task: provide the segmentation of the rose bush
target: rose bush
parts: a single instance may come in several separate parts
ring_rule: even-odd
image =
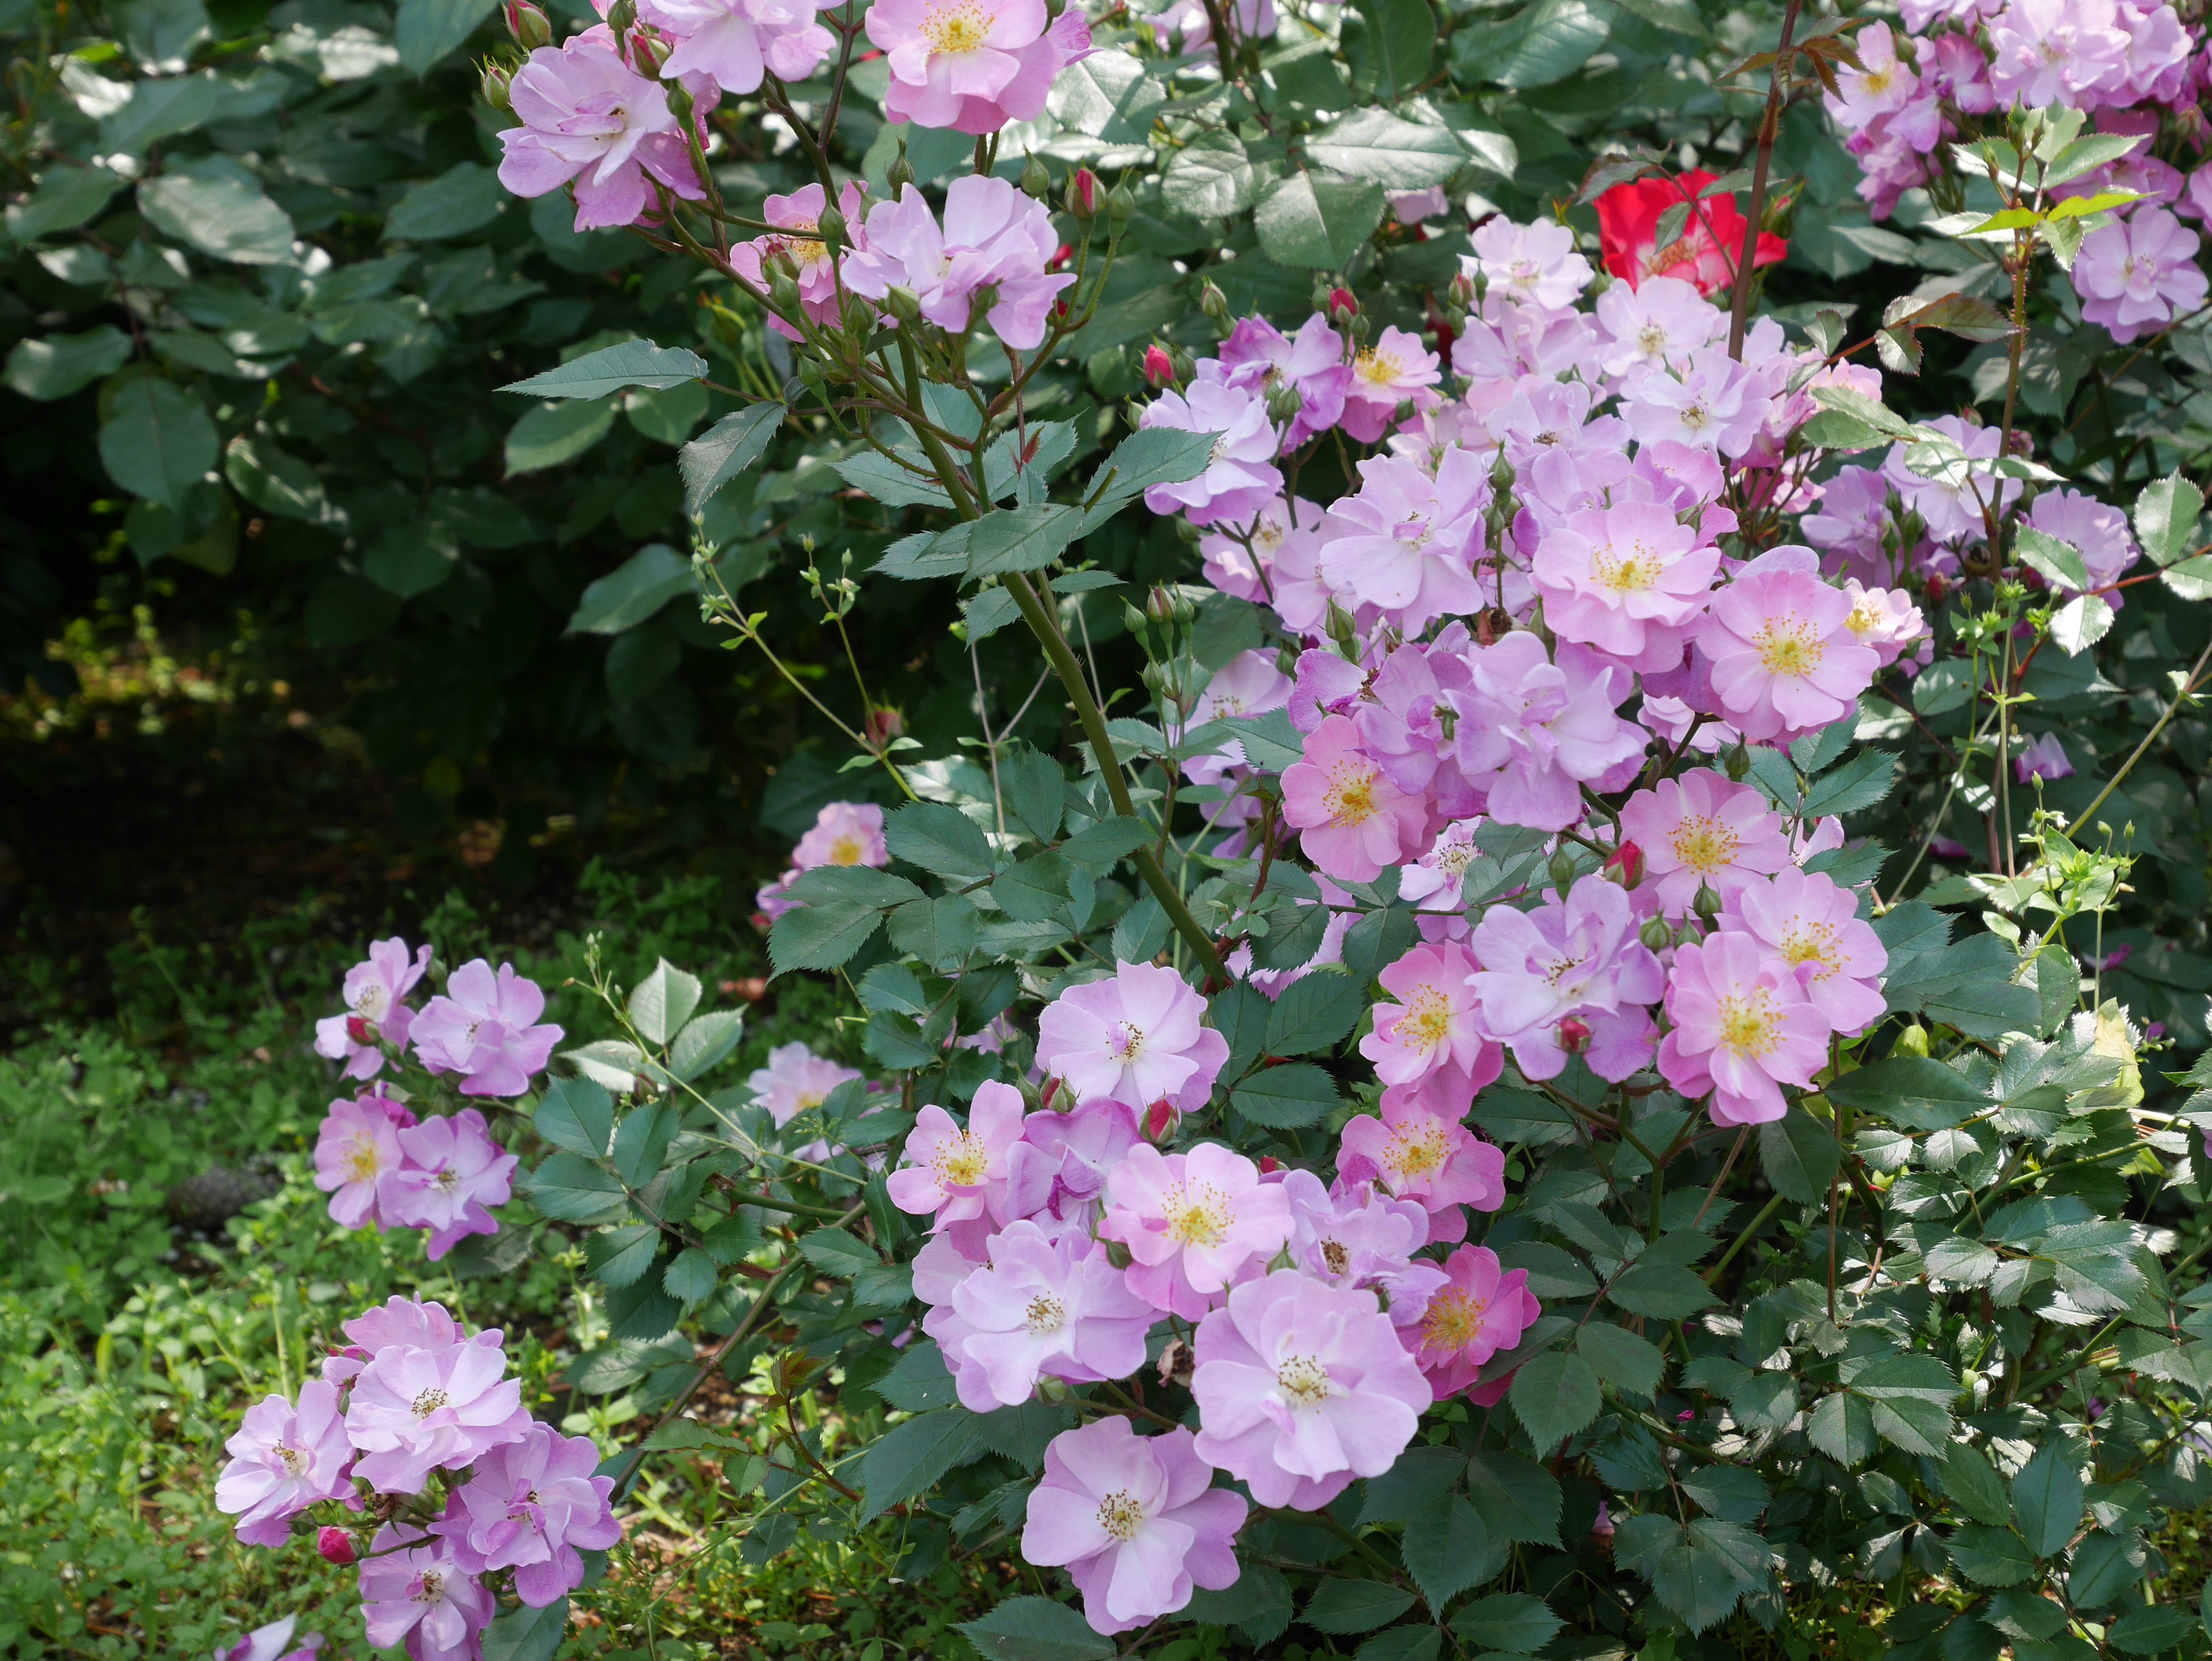
[[[1595,1642],[1698,1646],[1729,1622],[1779,1628],[1808,1591],[1854,1579],[1889,1586],[1885,1641],[1917,1656],[2202,1648],[2148,1532],[2206,1494],[2201,1208],[2212,1096],[2168,1096],[2149,1049],[2205,1043],[2203,965],[2179,951],[2203,877],[2167,757],[2205,743],[2193,699],[2207,666],[2201,250],[2166,206],[2201,198],[2203,27],[2172,8],[2008,2],[1878,25],[1783,15],[1724,174],[1687,166],[1686,122],[1730,104],[1686,69],[1643,150],[1568,117],[1680,60],[1704,26],[1671,6],[1448,17],[1419,0],[1097,15],[1011,3],[789,11],[629,4],[567,38],[513,0],[521,63],[486,70],[509,186],[595,230],[619,224],[772,321],[793,373],[682,448],[698,620],[780,673],[843,735],[851,779],[758,898],[777,972],[837,977],[874,1076],[781,1050],[742,1085],[716,1080],[738,1025],[678,967],[602,995],[604,1037],[544,1027],[538,989],[485,962],[445,970],[388,941],[347,980],[320,1047],[373,1088],[333,1105],[317,1159],[339,1223],[428,1230],[426,1250],[499,1255],[580,1234],[612,1332],[573,1376],[657,1409],[653,1434],[600,1463],[512,1410],[497,1342],[421,1304],[370,1311],[322,1378],[253,1410],[225,1476],[244,1539],[358,1559],[368,1634],[417,1655],[546,1653],[644,1460],[723,1437],[684,1410],[714,1368],[887,1409],[883,1433],[839,1443],[790,1416],[770,1481],[733,1529],[750,1557],[896,1518],[902,1574],[987,1548],[1066,1572],[965,1628],[982,1653],[1014,1658],[1277,1646],[1294,1624],[1378,1661]],[[739,602],[715,509],[776,442],[800,445],[882,535],[811,581],[849,696]],[[975,743],[929,755],[868,683],[847,618],[957,589]],[[690,350],[625,341],[512,386],[556,412],[636,389],[736,394]],[[1860,338],[1843,311],[1765,294],[1795,239],[1835,268],[1870,249],[1925,270]],[[772,198],[717,160],[750,121],[815,178]],[[885,116],[854,178],[838,135],[857,96]],[[1841,178],[1917,238],[1845,217]],[[1146,583],[1115,551],[1146,514]]]

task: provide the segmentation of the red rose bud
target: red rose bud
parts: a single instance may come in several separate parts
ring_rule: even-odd
[[[1341,326],[1359,314],[1359,305],[1350,290],[1340,286],[1331,289],[1328,295],[1327,310],[1331,323]]]
[[[632,66],[639,74],[655,80],[660,77],[663,67],[673,51],[673,44],[666,39],[641,29],[632,34],[629,42]],[[680,82],[672,82],[670,88],[670,106],[682,119],[689,115],[690,93]],[[678,108],[674,95],[680,93],[687,107]]]
[[[530,0],[506,0],[504,9],[506,21],[514,38],[527,52],[551,45],[552,32],[547,14]]]
[[[1603,876],[1632,891],[1639,885],[1646,872],[1647,861],[1641,849],[1634,842],[1625,842],[1605,859],[1602,867]]]
[[[895,708],[878,707],[868,709],[866,720],[866,733],[872,743],[881,745],[902,735],[907,728],[902,711]]]
[[[1929,573],[1925,579],[1925,596],[1931,605],[1940,604],[1948,590],[1945,581],[1940,574]]]
[[[1587,1050],[1592,1037],[1592,1028],[1579,1018],[1569,1016],[1559,1024],[1558,1034],[1562,1050],[1570,1055],[1579,1056]]]
[[[1056,1077],[1048,1077],[1045,1080],[1039,1098],[1040,1110],[1053,1110],[1055,1098],[1061,1089],[1061,1080]]]
[[[1271,1155],[1263,1155],[1259,1162],[1259,1170],[1263,1176],[1272,1174],[1281,1168],[1279,1161]]]
[[[349,1037],[354,1043],[365,1045],[374,1043],[376,1036],[374,1031],[365,1019],[356,1015],[349,1015],[346,1020],[346,1029]]]
[[[1066,205],[1068,212],[1079,222],[1087,222],[1096,217],[1100,209],[1102,194],[1097,176],[1089,167],[1079,167],[1070,178],[1066,192]]]
[[[1175,366],[1171,356],[1159,344],[1156,343],[1147,347],[1143,357],[1142,375],[1147,384],[1156,389],[1164,388],[1173,385],[1176,380]]]
[[[1164,1143],[1171,1137],[1179,1121],[1179,1115],[1171,1104],[1164,1098],[1154,1103],[1146,1110],[1142,1123],[1142,1133],[1146,1140],[1156,1144]]]
[[[325,1561],[341,1567],[352,1565],[356,1560],[356,1553],[351,1536],[344,1528],[331,1525],[320,1528],[317,1540],[317,1550]]]

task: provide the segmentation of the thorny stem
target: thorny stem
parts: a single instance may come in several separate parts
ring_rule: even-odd
[[[1732,292],[1729,351],[1730,358],[1741,361],[1747,329],[1758,242],[1765,203],[1769,173],[1793,52],[1794,33],[1802,0],[1789,0],[1784,16],[1765,112],[1760,125],[1743,243]]]

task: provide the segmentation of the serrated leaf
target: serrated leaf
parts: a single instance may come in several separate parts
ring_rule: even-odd
[[[1242,213],[1250,204],[1259,178],[1243,145],[1232,132],[1201,130],[1186,146],[1170,154],[1161,173],[1161,198],[1170,211],[1194,219],[1225,219]]]
[[[518,1185],[522,1193],[544,1215],[559,1221],[591,1224],[623,1213],[627,1206],[621,1182],[610,1171],[575,1153],[562,1152],[550,1156]]]
[[[1558,1481],[1539,1463],[1517,1455],[1492,1451],[1478,1454],[1470,1462],[1465,1476],[1470,1496],[1493,1537],[1515,1542],[1557,1548],[1560,1544],[1558,1532],[1564,1497]]]
[[[1792,1106],[1783,1119],[1759,1125],[1758,1135],[1762,1168],[1775,1192],[1802,1205],[1824,1200],[1842,1162],[1834,1128],[1815,1121],[1800,1107]]]
[[[678,1080],[690,1083],[725,1059],[734,1050],[743,1033],[745,1013],[741,1009],[708,1012],[687,1022],[678,1033],[670,1050],[670,1068]]]
[[[985,1661],[1108,1661],[1117,1653],[1114,1642],[1097,1634],[1074,1609],[1045,1597],[1026,1595],[1006,1600],[983,1616],[958,1624],[957,1630],[967,1637]]]
[[[897,1425],[869,1446],[860,1461],[860,1474],[865,1497],[860,1520],[871,1520],[895,1504],[923,1494],[963,1458],[981,1420],[957,1405],[928,1412]]]
[[[1449,129],[1425,126],[1400,118],[1382,108],[1369,107],[1350,113],[1305,141],[1306,154],[1323,165],[1355,179],[1370,180],[1393,191],[1412,191],[1447,183],[1468,163],[1466,153]]]
[[[1139,429],[1127,436],[1095,471],[1084,488],[1083,501],[1086,505],[1078,535],[1087,535],[1153,484],[1186,482],[1205,472],[1219,435],[1158,427]]]
[[[704,433],[684,445],[678,453],[678,466],[684,487],[686,512],[696,515],[722,486],[755,465],[779,429],[788,411],[780,401],[763,401],[721,417]]]
[[[2033,1555],[2019,1535],[2009,1529],[1971,1523],[1963,1526],[1944,1543],[1955,1564],[1967,1578],[1984,1586],[1999,1587],[2019,1585],[2034,1577],[2039,1570]]]
[[[690,1019],[702,997],[703,987],[698,977],[672,965],[663,958],[630,994],[627,1008],[629,1019],[641,1035],[653,1044],[665,1045]]]
[[[611,1153],[617,1173],[633,1188],[641,1188],[652,1181],[663,1168],[668,1149],[681,1124],[681,1114],[665,1101],[634,1109],[617,1127]]]
[[[1641,1261],[1632,1264],[1607,1287],[1607,1299],[1634,1314],[1669,1321],[1683,1318],[1715,1301],[1711,1290],[1700,1277],[1679,1265]]]
[[[627,387],[672,388],[707,376],[709,366],[698,354],[684,348],[665,349],[647,341],[626,341],[591,352],[558,367],[498,388],[502,392],[545,399],[596,399]]]
[[[995,866],[994,853],[981,829],[950,804],[927,801],[908,804],[890,814],[885,821],[886,846],[892,855],[955,883],[966,884],[991,874]]]
[[[1344,269],[1381,223],[1386,198],[1381,185],[1340,179],[1320,173],[1298,173],[1272,183],[1260,194],[1253,221],[1263,249],[1269,258],[1285,265],[1327,270]]]
[[[2091,581],[2081,551],[2069,544],[2030,526],[2021,525],[2016,532],[2016,551],[2023,561],[2059,587],[2080,592],[2089,588]]]
[[[1292,1056],[1331,1049],[1348,1035],[1367,1006],[1364,989],[1346,975],[1316,970],[1286,986],[1272,1007],[1264,1050],[1270,1055]]]
[[[1322,1633],[1342,1635],[1364,1632],[1389,1623],[1413,1605],[1414,1594],[1401,1588],[1372,1579],[1327,1579],[1315,1591],[1300,1618]]]
[[[1483,1519],[1463,1496],[1447,1493],[1429,1502],[1408,1519],[1401,1548],[1402,1558],[1431,1611],[1440,1614],[1450,1598],[1474,1585],[1489,1547],[1490,1535]]]
[[[1952,1442],[1938,1466],[1938,1479],[1946,1495],[1974,1522],[1999,1527],[2009,1522],[2012,1513],[2006,1484],[1979,1449],[1966,1443]]]
[[[836,970],[851,959],[872,936],[882,918],[877,909],[848,903],[806,904],[795,908],[775,919],[770,929],[769,949],[776,976],[800,970]]]
[[[1595,1419],[1602,1404],[1598,1375],[1589,1361],[1578,1354],[1554,1350],[1531,1359],[1519,1368],[1510,1390],[1509,1401],[1540,1453],[1547,1454]]]
[[[2085,1484],[2073,1447],[2063,1437],[2048,1440],[2011,1480],[2012,1506],[2022,1537],[2038,1557],[2051,1559],[2062,1555],[2081,1526]]]
[[[2177,472],[2148,486],[2138,497],[2133,513],[2133,524],[2145,554],[2159,567],[2170,566],[2194,550],[2198,521],[2205,506],[2203,491]]]
[[[641,1278],[657,1256],[660,1231],[651,1224],[634,1224],[600,1231],[588,1237],[585,1243],[586,1261],[591,1273],[605,1286],[616,1290],[630,1286]]]
[[[1825,1089],[1829,1100],[1915,1131],[1946,1129],[1992,1105],[1985,1096],[1958,1072],[1930,1058],[1895,1054],[1868,1067],[1841,1075]]]
[[[1664,1360],[1659,1349],[1649,1341],[1626,1329],[1601,1321],[1592,1321],[1582,1328],[1577,1338],[1576,1353],[1589,1364],[1601,1379],[1632,1396],[1649,1398],[1655,1393],[1664,1371]]]
[[[1462,1607],[1452,1618],[1452,1630],[1480,1652],[1534,1656],[1541,1652],[1565,1623],[1542,1600],[1526,1593],[1504,1593],[1486,1597]]]
[[[719,1277],[719,1267],[706,1251],[694,1246],[679,1252],[668,1264],[663,1275],[663,1288],[688,1309],[702,1301],[712,1293]]]
[[[1231,1092],[1231,1108],[1254,1124],[1274,1129],[1302,1129],[1321,1123],[1341,1101],[1335,1082],[1326,1072],[1310,1063],[1294,1062],[1263,1069],[1248,1078]]]
[[[2049,625],[2051,641],[2069,656],[2077,655],[2108,635],[2116,616],[2110,603],[2096,594],[2076,594],[2053,613]]]
[[[874,1250],[843,1229],[832,1226],[815,1229],[799,1238],[799,1248],[808,1261],[828,1275],[848,1279],[866,1269],[881,1267],[881,1259]]]
[[[605,1157],[611,1147],[613,1126],[612,1101],[607,1090],[589,1079],[549,1079],[532,1121],[538,1135],[561,1148],[592,1158]]]

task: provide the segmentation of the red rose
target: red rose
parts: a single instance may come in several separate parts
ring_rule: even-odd
[[[1747,225],[1732,194],[1722,193],[1699,201],[1697,195],[1717,176],[1694,169],[1672,179],[1647,179],[1617,185],[1601,195],[1595,204],[1600,222],[1602,263],[1608,272],[1636,288],[1646,276],[1662,275],[1689,281],[1705,295],[1731,286]],[[1659,220],[1669,207],[1686,200],[1693,204],[1681,235],[1662,250],[1656,247]],[[1786,239],[1761,231],[1753,264],[1759,268],[1782,261],[1789,251]]]

